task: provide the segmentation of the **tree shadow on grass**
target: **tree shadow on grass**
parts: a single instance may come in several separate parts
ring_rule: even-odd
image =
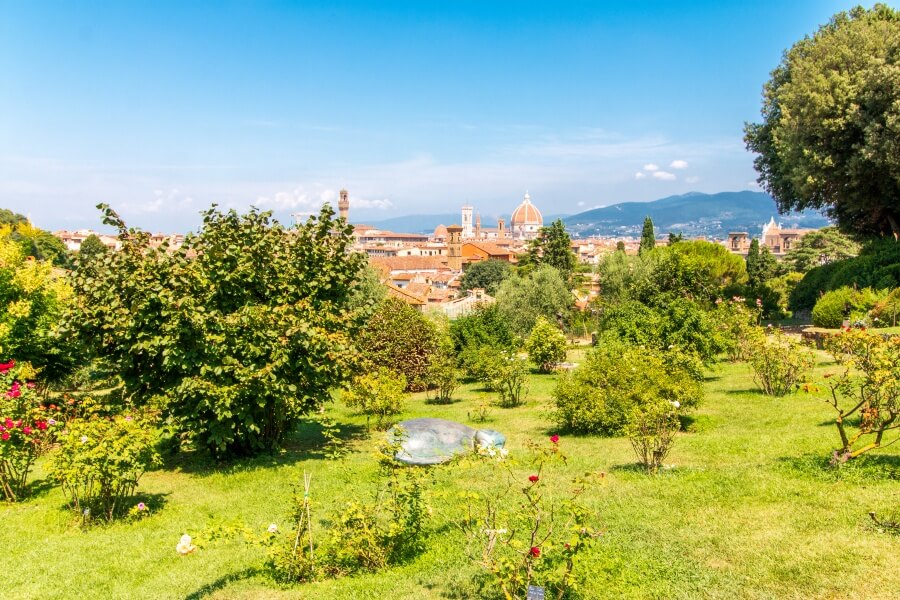
[[[800,456],[790,457],[782,457],[777,460],[777,464],[783,468],[801,477],[806,477],[821,481],[857,483],[881,481],[900,481],[900,456],[893,454],[864,454],[843,464],[837,465],[832,464],[831,457],[820,454],[805,454]]]
[[[300,422],[292,433],[286,436],[280,449],[273,452],[265,452],[252,457],[240,457],[219,462],[206,450],[196,449],[163,452],[163,470],[178,470],[199,476],[246,471],[291,465],[301,461],[327,458],[328,442],[323,433],[324,427],[318,420],[309,419]],[[337,423],[338,431],[332,432],[342,445],[367,437],[369,432],[364,424]]]
[[[255,577],[261,573],[260,568],[252,567],[240,571],[223,576],[214,581],[203,586],[185,597],[185,600],[198,600],[209,596],[225,588],[229,585],[236,582]]]
[[[48,477],[48,478],[33,480],[27,484],[25,499],[32,500],[45,496],[51,490],[59,485]]]
[[[433,397],[431,398],[427,398],[424,400],[424,404],[429,405],[449,405],[456,404],[462,402],[462,399],[458,398],[439,398]]]
[[[731,396],[738,396],[753,395],[761,397],[767,397],[759,387],[750,387],[752,388],[728,390],[725,390],[725,394]],[[777,397],[769,397],[777,400]],[[790,393],[784,397],[790,396]]]
[[[609,468],[609,472],[620,473],[631,473],[651,477],[661,477],[679,475],[688,472],[689,468],[663,464],[656,473],[649,473],[646,469],[644,465],[638,462],[624,463],[613,465]]]
[[[59,506],[60,510],[66,511],[82,521],[83,526],[86,523],[92,527],[109,524],[110,525],[123,522],[131,509],[137,507],[141,502],[150,510],[143,518],[152,518],[158,513],[162,511],[168,503],[167,497],[171,495],[170,493],[147,493],[139,492],[125,498],[117,505],[113,521],[107,521],[105,515],[101,515],[94,506],[90,507],[92,518],[84,518],[74,510],[68,502]]]

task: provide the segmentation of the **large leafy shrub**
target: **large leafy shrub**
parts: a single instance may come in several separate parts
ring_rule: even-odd
[[[661,402],[669,402],[683,410],[697,406],[702,398],[702,387],[693,374],[683,367],[676,351],[664,353],[646,347],[609,344],[597,347],[589,353],[585,362],[572,373],[561,377],[553,393],[553,420],[561,427],[578,433],[597,433],[617,435],[623,433],[634,409],[643,409]]]
[[[565,360],[567,342],[564,334],[555,326],[549,322],[543,317],[539,317],[532,330],[525,342],[525,349],[528,353],[531,360],[542,372],[547,373],[551,372],[556,364]]]
[[[110,361],[124,381],[126,395],[139,405],[157,402],[172,428],[218,455],[253,453],[275,447],[303,414],[319,407],[329,396],[329,390],[346,379],[352,371],[354,337],[361,313],[350,306],[353,289],[365,257],[349,252],[352,240],[350,228],[334,217],[328,205],[303,225],[288,230],[255,208],[245,215],[212,209],[203,213],[203,228],[176,250],[150,247],[147,233],[128,229],[113,211],[102,205],[107,223],[117,227],[123,248],[93,261],[91,269],[76,271],[72,279],[78,299],[67,319],[69,329],[95,354]]]
[[[425,318],[422,314],[400,299],[389,297],[379,305],[374,315],[370,317],[359,337],[358,345],[365,369],[370,370],[382,367],[404,375],[407,389],[411,391],[420,391],[426,389],[428,382],[428,374],[431,358],[439,349],[440,337],[434,323]]]
[[[60,438],[60,449],[53,455],[50,467],[51,474],[61,485],[67,496],[71,509],[89,516],[111,520],[124,510],[124,501],[133,495],[143,472],[162,463],[155,449],[157,438],[156,429],[151,422],[139,416],[126,415],[104,416],[95,414],[88,418],[70,421],[67,425],[67,433]]]
[[[831,328],[841,327],[844,319],[855,320],[862,320],[866,318],[869,312],[884,295],[867,288],[861,290],[845,287],[825,293],[816,303],[812,311],[813,324],[818,327]]]
[[[605,336],[614,338],[631,345],[645,345],[660,351],[675,347],[683,351],[694,354],[707,363],[711,363],[724,348],[715,319],[696,302],[685,298],[672,298],[667,302],[658,306],[652,306],[636,301],[627,301],[607,308],[603,313],[602,326]]]

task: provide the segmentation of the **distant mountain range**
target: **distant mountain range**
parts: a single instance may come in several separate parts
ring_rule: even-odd
[[[779,216],[774,199],[762,192],[742,191],[711,194],[695,192],[663,198],[655,201],[619,203],[573,215],[544,215],[544,224],[549,224],[558,218],[562,219],[570,233],[576,237],[604,236],[639,237],[645,216],[651,216],[658,236],[669,232],[681,233],[688,237],[702,236],[724,239],[730,231],[745,231],[756,237],[760,234],[763,226],[773,217],[785,227],[818,228],[828,225],[829,221],[816,210]],[[461,214],[457,213],[410,215],[365,223],[382,230],[413,233],[432,233],[438,225],[460,224]],[[482,216],[482,226],[496,227],[497,216]],[[510,217],[504,216],[508,227]]]
[[[829,221],[820,212],[811,210],[779,216],[774,198],[762,192],[743,191],[707,194],[695,192],[665,198],[649,202],[627,202],[591,210],[563,218],[567,228],[576,237],[603,236],[640,236],[644,218],[649,216],[653,221],[657,234],[672,232],[681,233],[688,237],[701,236],[725,238],[730,231],[745,231],[756,237],[760,234],[763,226],[773,217],[786,228],[819,228],[828,225]]]

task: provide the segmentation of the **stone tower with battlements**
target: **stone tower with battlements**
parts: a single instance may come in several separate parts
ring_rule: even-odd
[[[461,235],[463,231],[462,227],[458,225],[452,225],[447,227],[448,237],[448,266],[455,271],[462,271],[462,244]]]
[[[341,189],[339,193],[339,200],[338,205],[340,219],[348,220],[349,208],[349,197],[347,189]]]

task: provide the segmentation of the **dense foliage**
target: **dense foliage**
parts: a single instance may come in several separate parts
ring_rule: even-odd
[[[781,211],[823,207],[844,231],[866,235],[890,233],[900,235],[900,88],[895,71],[900,67],[900,12],[882,3],[869,10],[859,7],[837,14],[811,37],[805,37],[788,50],[763,89],[762,123],[746,125],[746,147],[757,154],[755,161],[760,183],[776,200]]]
[[[683,367],[677,351],[663,353],[641,346],[627,346],[610,344],[595,348],[587,357],[584,363],[572,373],[561,378],[553,393],[554,410],[551,417],[562,428],[580,433],[597,433],[615,435],[623,433],[635,409],[645,409],[660,402],[668,402],[677,408],[685,410],[698,405],[702,397],[702,387],[691,372]]]
[[[784,261],[792,267],[794,271],[804,273],[815,267],[858,256],[860,249],[860,245],[834,227],[826,227],[819,230],[809,232],[803,236],[785,256]]]
[[[434,324],[405,302],[392,296],[379,305],[377,312],[369,319],[359,337],[358,344],[364,368],[368,370],[384,367],[405,376],[407,390],[420,391],[427,388],[430,362],[439,345],[439,336]]]
[[[538,367],[541,372],[547,373],[552,372],[556,364],[565,360],[567,343],[564,333],[544,318],[540,316],[525,342],[525,349],[528,353],[531,360]]]
[[[714,318],[696,302],[682,298],[675,298],[662,306],[652,306],[636,301],[628,301],[607,308],[603,314],[601,325],[604,336],[630,345],[643,346],[660,351],[675,347],[694,356],[707,363],[714,362],[717,354],[726,348]]]
[[[56,336],[54,330],[72,296],[72,290],[63,278],[55,274],[50,263],[26,258],[19,244],[7,239],[0,239],[0,355],[31,363],[34,367],[43,369],[42,376],[46,379],[56,380],[71,368],[72,355],[70,347]]]
[[[528,254],[530,264],[551,266],[558,270],[564,280],[568,279],[575,270],[577,259],[571,248],[571,240],[561,219],[557,219],[550,225],[540,229],[537,237],[529,243]]]
[[[574,299],[564,279],[557,269],[548,265],[543,265],[525,276],[512,276],[502,283],[497,295],[497,304],[501,314],[514,334],[523,338],[530,332],[540,315],[553,322],[566,321],[574,304]]]
[[[868,313],[883,296],[868,288],[858,290],[850,287],[845,287],[825,293],[817,302],[812,311],[813,324],[818,327],[829,328],[837,328],[842,326],[844,320],[857,321],[865,323],[868,317]]]
[[[5,209],[0,209],[0,239],[8,239],[18,244],[24,255],[32,257],[38,260],[46,261],[58,267],[67,268],[71,266],[71,257],[64,243],[50,232],[32,226],[26,217]]]
[[[488,295],[495,295],[500,285],[512,272],[510,262],[494,259],[476,262],[467,266],[460,282],[460,291],[466,291],[472,289],[481,288],[485,290]]]
[[[791,310],[811,309],[822,293],[846,286],[862,288],[886,289],[900,287],[900,245],[892,240],[882,240],[867,244],[861,250],[859,256],[834,262],[811,269],[797,285],[791,295]]]
[[[78,299],[66,322],[71,333],[96,355],[111,361],[124,381],[126,395],[139,405],[154,403],[161,408],[168,424],[185,438],[194,440],[219,455],[252,453],[275,447],[303,414],[320,406],[329,396],[329,390],[346,379],[351,371],[353,340],[360,316],[348,307],[364,257],[347,252],[352,242],[349,227],[334,219],[329,206],[301,226],[289,230],[256,209],[245,215],[212,209],[203,213],[203,229],[177,250],[150,247],[147,233],[128,229],[113,211],[102,205],[106,223],[117,227],[123,249],[105,255],[88,272],[76,271],[72,280]]]

